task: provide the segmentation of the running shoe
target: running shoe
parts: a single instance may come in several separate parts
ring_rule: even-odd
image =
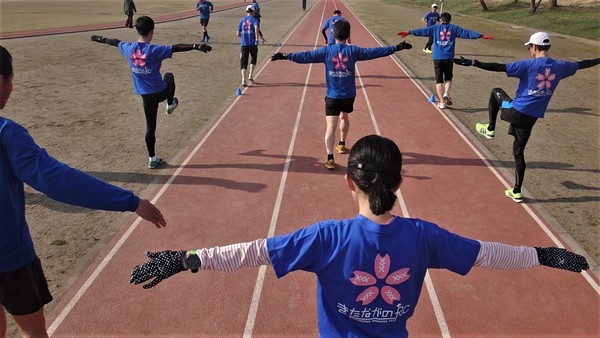
[[[248,87],[248,82],[247,84],[246,79],[242,79],[242,86],[247,87]]]
[[[254,82],[254,79],[252,75],[249,75],[248,80],[251,84],[252,83]]]
[[[169,115],[173,113],[174,111],[178,106],[178,100],[175,96],[173,99],[173,103],[171,105],[167,104],[166,110],[166,114]]]
[[[446,108],[446,104],[443,102],[439,102],[437,106],[438,106],[438,108],[444,109]]]
[[[330,169],[335,169],[335,163],[333,159],[331,160],[327,160],[324,164],[326,168],[332,170]]]
[[[149,159],[148,164],[148,168],[153,169],[157,168],[159,165],[163,163],[163,160],[160,158],[156,156],[152,157],[154,158]]]
[[[452,101],[450,97],[448,95],[444,95],[443,98],[444,103],[447,105],[452,105]]]
[[[510,198],[514,201],[518,203],[524,202],[523,201],[523,197],[522,193],[515,193],[514,194],[513,189],[509,189],[505,191],[505,195]]]
[[[488,128],[489,124],[476,123],[476,128],[477,132],[489,139],[494,138],[495,134],[495,132],[493,129],[492,131],[488,130]]]
[[[428,50],[424,48],[422,51],[424,52],[422,53],[428,53]]]
[[[210,37],[208,36],[206,37],[204,42],[208,43],[210,39]]]
[[[339,145],[339,143],[336,147],[336,149],[339,154],[343,154],[346,153],[346,149],[345,145]]]
[[[425,53],[432,54],[432,50],[431,49],[427,49],[426,51],[427,52]]]
[[[202,43],[206,42],[206,37],[203,37],[201,40],[201,42],[204,42]]]

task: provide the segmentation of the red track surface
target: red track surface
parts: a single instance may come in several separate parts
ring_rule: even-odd
[[[168,219],[171,226],[160,231],[149,225],[138,226],[139,218],[118,237],[114,247],[90,274],[81,280],[49,317],[50,333],[57,337],[111,336],[240,336],[245,333],[260,336],[317,336],[315,278],[312,274],[297,272],[277,281],[271,268],[247,269],[230,274],[216,272],[182,273],[149,290],[128,284],[131,267],[146,261],[145,250],[187,249],[241,242],[292,231],[322,219],[352,217],[357,213],[343,180],[346,155],[335,155],[339,167],[332,172],[324,169],[324,65],[302,65],[281,61],[267,63],[256,77],[257,83],[246,89],[205,133],[154,199]],[[431,220],[453,231],[472,238],[522,245],[552,246],[558,241],[543,219],[529,206],[516,204],[502,195],[508,181],[487,165],[467,135],[454,125],[445,113],[428,102],[428,95],[409,78],[392,56],[359,64],[359,90],[351,120],[349,145],[365,134],[379,133],[396,141],[403,152],[405,161],[404,177],[397,214]],[[431,284],[424,288],[415,316],[409,321],[409,330],[416,336],[564,336],[597,337],[599,333],[599,282],[588,274],[569,273],[548,268],[520,271],[495,271],[475,269],[465,278],[446,271],[430,271]],[[283,52],[306,50],[317,43],[322,43],[321,24],[338,6],[353,25],[352,42],[362,46],[374,46],[379,44],[342,3],[322,0],[310,10],[284,43]]]

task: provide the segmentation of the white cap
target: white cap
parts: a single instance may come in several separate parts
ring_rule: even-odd
[[[248,5],[246,8],[246,12],[253,12],[255,11],[252,5]]]
[[[549,46],[551,45],[550,34],[545,32],[539,32],[532,34],[529,40],[525,45],[529,45],[532,44],[542,46]]]
[[[437,8],[438,7],[437,4],[436,5],[435,3],[431,5],[432,8],[436,7]]]

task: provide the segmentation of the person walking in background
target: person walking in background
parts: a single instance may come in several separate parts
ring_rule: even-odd
[[[133,0],[124,0],[124,12],[127,17],[128,17],[125,24],[125,27],[132,28],[133,28],[133,16],[134,14],[137,10],[135,4]]]
[[[524,151],[530,137],[532,129],[538,118],[543,118],[549,103],[560,81],[565,78],[573,75],[580,69],[588,68],[600,64],[600,58],[575,62],[571,62],[549,58],[549,51],[551,44],[550,34],[543,32],[538,32],[530,36],[529,41],[524,44],[528,47],[532,60],[522,60],[505,64],[483,62],[462,58],[455,58],[454,62],[459,65],[466,66],[472,66],[489,71],[504,72],[510,77],[518,78],[519,82],[514,101],[502,88],[494,88],[491,92],[488,105],[488,123],[476,123],[476,131],[487,138],[491,139],[495,136],[496,122],[499,110],[501,113],[501,119],[509,122],[508,134],[514,136],[513,147],[513,156],[515,160],[515,183],[513,188],[505,191],[505,195],[519,203],[523,201],[522,188],[526,167]]]
[[[252,6],[254,10],[254,16],[257,20],[259,24],[258,27],[259,25],[258,35],[256,36],[260,37],[262,43],[263,45],[266,41],[261,30],[260,29],[261,15],[260,10],[261,12],[260,7],[256,0],[252,0]]]
[[[254,82],[253,73],[257,60],[258,51],[259,21],[254,15],[255,14],[253,5],[248,5],[246,8],[246,16],[239,21],[237,32],[237,36],[240,37],[241,52],[240,56],[241,84],[243,87],[247,86],[246,73],[248,71],[248,82]]]
[[[58,161],[37,145],[25,128],[13,121],[0,116],[0,197],[0,270],[0,304],[14,319],[23,337],[47,337],[44,308],[52,299],[40,260],[36,254],[25,214],[25,198],[24,183],[53,199],[64,203],[94,209],[116,211],[128,211],[137,213],[140,217],[151,222],[158,228],[165,227],[167,224],[161,212],[150,202],[137,196],[133,192],[108,184]],[[0,45],[0,110],[4,109],[13,89],[13,80],[14,76],[11,55],[4,47]],[[0,312],[0,337],[5,337],[7,326],[5,312]]]
[[[335,148],[340,155],[346,152],[345,142],[350,128],[349,114],[353,111],[353,105],[356,95],[355,72],[355,62],[369,60],[390,55],[400,50],[413,48],[410,44],[403,42],[394,46],[371,48],[364,48],[346,44],[350,37],[351,24],[343,20],[338,20],[334,25],[333,33],[336,44],[325,46],[317,50],[287,54],[277,53],[272,56],[271,61],[288,60],[298,63],[324,63],[326,74],[326,89],[325,106],[326,130],[324,139],[327,153],[327,158],[324,164],[327,169],[335,169],[335,163],[333,154],[335,139],[335,131],[339,122],[340,140]]]
[[[153,169],[160,165],[163,161],[155,152],[157,117],[158,106],[160,102],[167,101],[166,114],[170,115],[178,106],[179,101],[175,96],[175,81],[172,73],[167,73],[161,78],[160,70],[163,60],[172,57],[172,53],[194,50],[198,50],[205,53],[209,52],[212,48],[205,44],[180,44],[168,46],[151,44],[154,34],[155,23],[149,16],[141,16],[136,21],[136,29],[139,35],[138,42],[124,42],[117,39],[109,39],[101,36],[93,35],[90,40],[100,43],[105,43],[117,47],[123,56],[128,59],[133,81],[135,95],[141,95],[146,119],[146,131],[145,140],[149,157],[148,168]]]
[[[464,29],[459,26],[451,24],[451,13],[444,12],[440,16],[441,24],[408,31],[402,31],[397,34],[403,38],[409,35],[433,37],[433,49],[432,56],[436,81],[436,90],[439,99],[438,108],[444,108],[453,103],[450,94],[453,76],[453,59],[455,55],[455,42],[456,38],[476,39],[480,38],[487,39],[492,39],[492,37],[481,33]]]
[[[214,7],[210,1],[206,0],[199,0],[196,5],[196,9],[199,13],[199,17],[203,32],[203,37],[201,42],[209,42],[210,36],[208,35],[207,28],[209,21],[210,17],[210,13],[213,11]]]
[[[426,14],[422,19],[422,20],[426,25],[426,27],[432,26],[438,23],[440,19],[440,15],[437,11],[438,7],[435,3],[431,5],[431,11]],[[423,50],[424,53],[432,53],[433,36],[431,35],[430,35],[426,44]]]
[[[359,139],[352,148],[348,159],[345,183],[358,210],[358,216],[342,220],[324,220],[291,233],[237,244],[193,250],[170,250],[146,253],[150,260],[133,268],[129,283],[136,284],[146,283],[142,288],[147,289],[182,271],[191,270],[234,272],[244,267],[270,266],[278,279],[296,271],[305,271],[317,275],[317,307],[319,337],[408,337],[407,322],[415,312],[428,269],[445,269],[460,275],[467,275],[473,267],[499,270],[526,269],[542,265],[574,272],[590,269],[586,259],[582,256],[557,247],[538,247],[518,246],[470,239],[451,232],[431,222],[415,218],[404,218],[390,213],[397,200],[396,192],[402,183],[402,155],[396,144],[391,140],[377,135],[370,135]]]
[[[329,45],[332,45],[336,43],[333,31],[334,24],[338,21],[343,20],[343,21],[347,21],[346,19],[341,16],[341,11],[337,9],[333,11],[333,16],[327,19],[324,23],[322,27],[322,33],[325,39],[325,43]],[[351,41],[348,42],[351,43]]]

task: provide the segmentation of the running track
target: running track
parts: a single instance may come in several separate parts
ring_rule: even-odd
[[[271,268],[245,269],[233,274],[214,272],[182,273],[149,290],[127,284],[131,267],[146,261],[145,250],[187,249],[226,244],[286,233],[326,218],[348,218],[357,214],[343,181],[346,155],[335,155],[339,166],[334,172],[324,169],[323,119],[324,69],[322,65],[302,65],[281,61],[267,63],[256,75],[257,83],[244,90],[190,149],[170,178],[152,199],[168,217],[171,226],[161,231],[137,219],[118,235],[113,246],[65,297],[48,319],[49,333],[54,337],[111,336],[317,336],[315,278],[312,274],[296,272],[277,282]],[[507,179],[489,164],[470,137],[443,112],[427,102],[428,94],[409,78],[394,56],[358,64],[359,91],[351,118],[350,145],[363,135],[377,133],[395,140],[403,152],[405,161],[404,180],[395,213],[431,220],[457,233],[481,240],[540,246],[564,245],[543,218],[527,204],[519,205],[504,197],[502,193],[512,179]],[[562,336],[597,337],[599,333],[599,281],[587,273],[575,274],[548,268],[520,271],[495,271],[475,269],[465,278],[445,271],[431,270],[414,317],[409,321],[409,330],[416,336]],[[330,0],[321,0],[307,12],[305,17],[291,32],[281,49],[285,52],[299,51],[298,46],[322,44],[321,25],[337,5],[353,25],[352,41],[363,46],[373,46],[379,43],[341,2]]]

